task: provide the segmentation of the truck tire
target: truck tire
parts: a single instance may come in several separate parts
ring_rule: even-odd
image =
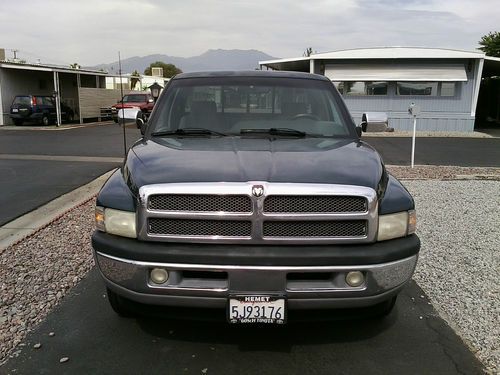
[[[44,114],[41,120],[41,124],[44,126],[46,126],[50,125],[50,121],[48,116]]]
[[[107,288],[107,294],[108,300],[111,306],[115,313],[124,318],[131,318],[135,317],[135,314],[125,306],[124,301],[125,303],[125,299],[114,292]]]

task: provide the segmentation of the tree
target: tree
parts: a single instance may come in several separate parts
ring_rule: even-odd
[[[79,69],[81,68],[80,64],[76,63],[72,63],[74,64],[70,64],[70,68],[73,69]]]
[[[482,36],[481,40],[479,42],[480,47],[478,48],[483,51],[486,55],[494,57],[500,57],[500,32],[491,32],[486,35]]]
[[[168,63],[168,64],[161,61],[158,61],[151,63],[149,67],[144,70],[144,74],[147,75],[151,75],[151,68],[154,67],[159,67],[163,68],[163,77],[166,78],[170,78],[177,74],[182,73],[182,70],[178,68],[173,64]]]

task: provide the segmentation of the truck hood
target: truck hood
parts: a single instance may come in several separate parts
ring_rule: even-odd
[[[198,182],[236,182],[259,181],[291,183],[315,183],[356,185],[370,187],[377,191],[385,168],[379,155],[372,147],[361,141],[349,139],[308,138],[298,139],[245,138],[237,137],[207,138],[190,138],[156,138],[152,140],[141,140],[130,149],[124,169],[124,176],[129,187],[134,194],[144,185],[163,183]]]

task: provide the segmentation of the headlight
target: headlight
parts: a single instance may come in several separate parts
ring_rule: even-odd
[[[416,214],[415,210],[406,211],[392,214],[384,215],[379,215],[379,223],[377,240],[382,241],[406,236],[415,232],[416,226]]]
[[[95,212],[96,228],[101,231],[120,236],[132,238],[137,238],[136,227],[136,219],[135,212],[124,211],[97,206]]]

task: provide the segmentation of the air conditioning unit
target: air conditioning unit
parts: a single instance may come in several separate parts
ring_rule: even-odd
[[[151,72],[152,76],[164,77],[163,76],[163,68],[161,67],[152,67]]]

